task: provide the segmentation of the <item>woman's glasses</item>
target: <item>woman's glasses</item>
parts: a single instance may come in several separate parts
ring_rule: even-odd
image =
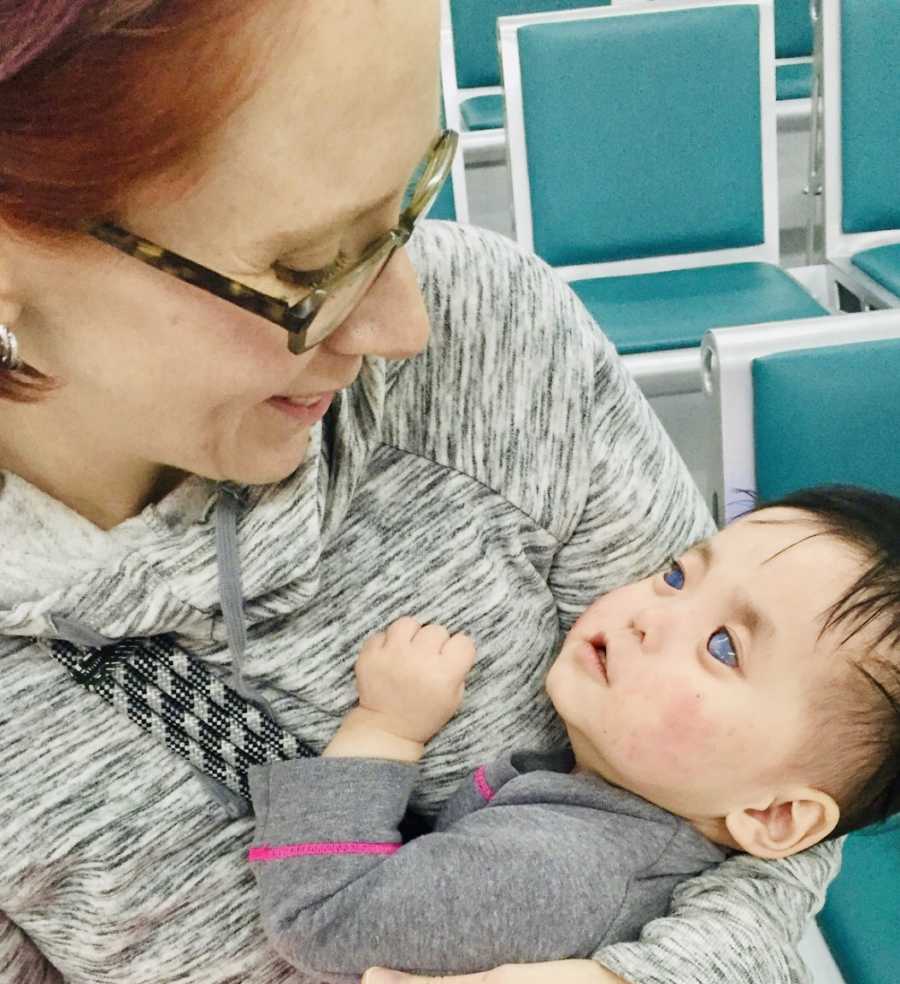
[[[341,325],[375,282],[395,252],[408,241],[418,218],[433,204],[450,172],[458,143],[458,134],[446,129],[436,140],[425,159],[420,175],[413,188],[398,224],[369,245],[352,265],[344,267],[312,288],[297,287],[297,299],[271,297],[109,223],[98,224],[89,230],[92,236],[138,260],[281,326],[288,332],[288,347],[292,353],[299,354],[319,344]],[[289,279],[290,271],[283,271],[283,276]]]

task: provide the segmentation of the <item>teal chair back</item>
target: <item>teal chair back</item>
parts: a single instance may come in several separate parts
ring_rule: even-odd
[[[780,353],[756,359],[752,365],[757,484],[761,499],[771,499],[805,486],[835,482],[859,484],[900,496],[900,415],[898,411],[898,381],[900,377],[900,339],[883,340]],[[831,887],[818,922],[844,978],[853,984],[883,984],[900,980],[900,935],[897,930],[900,913],[900,820],[893,818],[887,825],[854,833],[847,838],[842,871]]]
[[[898,890],[900,883],[900,826],[894,821],[882,832],[861,831],[849,836],[845,844],[842,871],[829,889],[825,906],[819,917],[819,925],[843,976],[852,984],[884,984],[900,980],[900,941],[897,934]]]
[[[792,58],[812,55],[813,47],[813,31],[810,10],[810,0],[775,0],[774,9],[776,54],[777,58]]]
[[[764,241],[758,6],[741,4],[654,11],[652,3],[642,14],[532,24],[518,29],[523,111],[535,252],[556,267],[744,247]]]
[[[499,63],[497,53],[496,24],[498,17],[539,12],[571,9],[591,5],[598,6],[608,4],[611,0],[601,0],[593,4],[588,0],[451,0],[450,9],[453,34],[457,82],[459,89],[496,86],[501,84]]]
[[[900,229],[900,4],[895,0],[842,0],[840,19],[841,97],[842,225],[845,233]]]
[[[842,482],[869,486],[900,497],[900,338],[779,353],[754,360],[752,367],[757,490],[762,499],[773,499],[804,486]]]

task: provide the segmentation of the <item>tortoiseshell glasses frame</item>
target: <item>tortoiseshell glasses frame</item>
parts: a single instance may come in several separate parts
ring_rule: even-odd
[[[303,296],[294,301],[265,294],[129,232],[111,223],[101,223],[87,230],[93,237],[148,265],[277,324],[288,332],[288,349],[295,354],[300,354],[320,343],[341,325],[371,287],[396,251],[408,241],[418,218],[433,204],[450,173],[458,142],[458,134],[446,129],[436,139],[424,161],[422,170],[397,225],[369,244],[352,265],[339,270],[311,288],[302,287]],[[289,282],[292,271],[280,266],[277,271],[280,278]]]

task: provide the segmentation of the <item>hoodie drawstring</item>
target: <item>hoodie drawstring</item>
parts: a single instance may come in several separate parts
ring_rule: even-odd
[[[243,503],[237,490],[223,483],[219,488],[215,514],[217,571],[221,605],[232,667],[229,691],[253,708],[250,721],[245,717],[238,722],[240,727],[250,727],[241,740],[254,748],[253,755],[275,754],[279,758],[314,754],[313,750],[278,727],[276,718],[268,702],[244,677],[243,668],[247,641],[237,529],[239,511]],[[152,692],[160,699],[154,683],[155,666],[161,657],[164,666],[173,655],[165,645],[154,650],[151,639],[142,649],[142,640],[109,639],[77,620],[54,614],[51,618],[55,636],[54,655],[64,663],[76,679],[122,709],[147,731],[147,705],[156,709],[146,690],[148,679]],[[221,723],[212,718],[207,719],[191,705],[185,708],[195,727],[213,727],[208,735],[201,732],[199,740],[206,744],[185,749],[183,745],[199,738],[182,721],[177,711],[174,737],[167,732],[166,718],[162,722],[166,743],[191,762],[200,780],[230,818],[245,816],[250,812],[250,802],[245,796],[246,776],[236,781],[244,786],[239,793],[209,774],[209,770],[228,770],[233,762],[218,746],[216,735],[221,733]],[[126,678],[115,687],[107,672],[115,657],[130,662],[137,657],[129,649],[129,643],[137,644],[139,661],[129,668]],[[210,684],[199,682],[201,706],[207,707],[203,687]],[[269,719],[265,724],[251,718],[259,712]],[[197,754],[203,759],[206,771],[195,766]],[[177,677],[185,671],[172,665]],[[66,646],[75,647],[75,652],[65,651]],[[213,756],[211,764],[205,760],[208,754]]]

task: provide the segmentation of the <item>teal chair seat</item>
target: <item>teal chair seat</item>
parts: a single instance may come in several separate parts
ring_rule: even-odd
[[[896,295],[900,295],[900,242],[867,250],[855,254],[852,258],[852,263],[878,283]]]
[[[898,887],[900,883],[900,826],[895,819],[884,833],[859,832],[849,836],[845,844],[841,873],[828,889],[827,902],[819,917],[819,923],[844,978],[853,984],[883,984],[900,981],[900,941],[898,937]]]
[[[573,281],[570,285],[622,355],[699,346],[704,333],[711,328],[820,316],[829,314],[797,282],[777,266],[764,263],[741,263],[628,276],[608,277]]]
[[[504,110],[502,94],[475,96],[465,100],[460,105],[460,114],[466,130],[471,131],[487,130],[504,127]]]
[[[810,98],[812,85],[812,63],[790,63],[790,64],[776,66],[776,97],[778,101],[805,98]]]

